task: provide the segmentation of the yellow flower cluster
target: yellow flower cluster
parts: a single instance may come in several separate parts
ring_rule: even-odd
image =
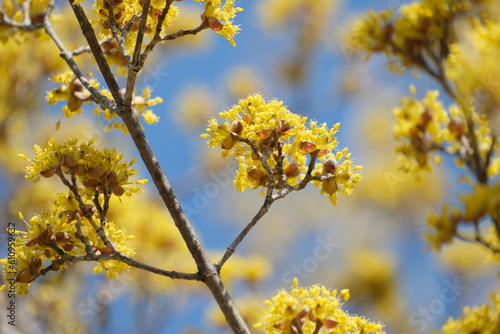
[[[330,129],[325,125],[311,120],[307,126],[307,118],[290,112],[282,103],[276,99],[266,102],[260,94],[254,94],[241,101],[230,109],[219,114],[225,121],[220,124],[215,118],[209,121],[208,133],[201,136],[208,139],[209,147],[220,147],[224,149],[222,157],[235,156],[239,162],[239,169],[234,181],[236,189],[244,192],[247,188],[270,187],[277,189],[292,189],[307,177],[324,192],[328,194],[332,203],[336,205],[338,191],[348,196],[362,177],[357,172],[362,166],[353,166],[347,148],[337,152],[332,152],[339,146],[335,136],[340,124],[336,124]],[[318,159],[318,163],[311,165]]]
[[[194,0],[194,1],[203,3],[207,6],[202,14],[202,20],[207,20],[210,28],[218,34],[224,36],[229,41],[232,46],[237,46],[234,40],[234,36],[238,33],[240,29],[238,25],[233,25],[232,20],[236,17],[236,13],[244,9],[234,6],[236,0]]]
[[[461,333],[465,334],[482,333],[487,333],[496,334],[500,332],[500,294],[491,294],[491,298],[493,302],[493,306],[487,305],[489,304],[471,308],[467,306],[464,309],[464,316],[458,319],[449,318],[446,324],[442,328],[440,332],[432,332],[435,334],[441,333],[446,334],[450,334]]]
[[[279,292],[270,300],[266,301],[267,309],[260,322],[253,327],[265,329],[267,334],[280,333],[302,333],[306,334],[319,333],[343,334],[344,333],[384,333],[382,324],[370,322],[368,319],[355,315],[351,315],[341,309],[345,301],[349,299],[349,290],[344,290],[340,291],[343,301],[337,295],[337,290],[331,291],[324,286],[316,285],[309,287],[298,287],[298,281],[295,277],[291,292],[283,290]]]
[[[485,112],[489,112],[493,104],[497,106],[500,104],[500,84],[499,80],[500,72],[496,62],[500,56],[500,22],[489,20],[482,22],[477,19],[473,19],[468,27],[464,27],[465,32],[460,43],[455,43],[450,46],[450,53],[447,58],[446,67],[446,75],[454,84],[457,90],[459,96],[468,97],[469,99],[473,97],[485,106]]]
[[[135,43],[135,33],[139,29],[140,21],[140,16],[143,10],[143,0],[113,0],[109,1],[110,7],[108,8],[104,0],[96,0],[92,7],[93,13],[99,18],[92,21],[93,24],[97,24],[103,27],[102,32],[104,36],[111,36],[112,32],[110,28],[113,22],[118,27],[117,31],[119,32],[130,27],[130,32],[127,36],[126,45],[130,52],[133,48]],[[149,10],[145,33],[154,33],[160,16],[165,5],[165,1],[157,0],[152,0],[150,4],[151,6]],[[176,6],[171,5],[163,23],[162,29],[170,27],[173,21],[177,18],[179,11]],[[84,0],[76,0],[75,3],[81,2]],[[110,15],[111,8],[113,16]]]
[[[442,160],[439,154],[445,154],[456,156],[456,164],[463,167],[473,154],[473,150],[466,118],[466,113],[470,113],[474,134],[479,144],[477,148],[481,159],[490,161],[487,167],[487,176],[494,176],[500,172],[500,163],[497,146],[492,147],[493,141],[491,128],[486,115],[481,115],[472,110],[465,111],[457,105],[451,105],[447,110],[439,98],[439,91],[428,91],[425,97],[420,101],[415,98],[416,91],[413,84],[410,88],[411,96],[402,98],[401,105],[393,110],[396,123],[394,127],[395,137],[399,142],[396,151],[404,156],[401,160],[404,172],[412,173],[417,176],[420,170],[430,170],[429,158],[431,154],[434,162],[438,163]]]
[[[128,52],[132,51],[135,41],[135,32],[139,29],[140,21],[140,16],[143,10],[143,1],[131,0],[117,0],[109,1],[110,7],[106,6],[105,0],[97,0],[93,6],[93,12],[99,18],[92,22],[103,26],[103,36],[112,36],[112,29],[113,25],[117,27],[116,31],[120,34],[124,30],[130,29],[125,41],[125,46]],[[239,26],[233,25],[232,21],[237,13],[243,9],[234,6],[235,0],[193,0],[205,4],[205,8],[201,16],[201,21],[206,22],[207,26],[218,34],[224,36],[235,47],[234,36],[239,32]],[[145,33],[150,34],[156,31],[162,12],[165,7],[165,1],[159,0],[152,0],[146,25]],[[162,31],[172,26],[173,21],[178,17],[180,11],[177,6],[170,5],[166,16],[162,24]],[[76,0],[76,4],[84,0]],[[124,61],[121,65],[127,65]]]
[[[105,245],[83,213],[72,193],[68,194],[59,193],[53,202],[53,208],[49,211],[43,211],[39,214],[35,215],[26,223],[28,231],[14,231],[17,235],[13,249],[15,264],[12,263],[12,259],[8,258],[0,260],[4,267],[4,276],[6,281],[14,283],[17,292],[21,295],[27,295],[30,283],[40,276],[44,275],[49,271],[56,271],[67,268],[67,263],[59,252],[63,252],[71,256],[81,256],[86,255],[85,245],[77,235],[77,220],[80,225],[80,229],[87,239],[95,255],[112,254],[112,250]],[[124,231],[118,228],[111,222],[107,221],[105,225],[105,233],[109,239],[119,251],[129,256],[133,255],[134,251],[125,245],[126,241],[133,237],[127,237]],[[108,278],[117,278],[119,271],[128,269],[128,265],[114,260],[97,262],[94,272],[98,273],[105,269]],[[87,208],[93,211],[93,220],[100,223],[100,216],[93,206],[88,203]],[[3,285],[0,290],[6,289],[7,285]],[[21,213],[19,218],[24,219]]]
[[[452,241],[456,235],[460,224],[478,224],[487,218],[497,220],[500,218],[499,212],[500,208],[500,182],[492,185],[474,184],[472,193],[468,194],[464,194],[460,196],[461,206],[451,207],[445,204],[440,213],[432,213],[427,217],[429,231],[426,234],[426,238],[431,247],[437,251],[444,244]],[[493,228],[484,241],[494,249],[500,249],[500,239]],[[492,260],[496,261],[500,261],[500,255],[497,251],[492,254]]]
[[[413,85],[409,88],[412,96],[403,98],[401,102],[401,107],[397,107],[393,111],[396,123],[394,127],[395,139],[401,142],[395,150],[409,159],[401,160],[409,162],[401,167],[407,172],[413,172],[418,174],[418,170],[430,170],[428,155],[433,152],[439,149],[443,149],[446,141],[449,150],[457,153],[461,137],[465,132],[465,123],[455,111],[456,116],[452,122],[449,117],[447,111],[440,100],[438,91],[429,91],[426,96],[421,102],[415,98],[416,91]]]
[[[500,218],[498,214],[499,202],[497,193],[500,189],[495,178],[500,172],[500,147],[495,135],[500,129],[500,103],[498,85],[496,77],[500,74],[497,69],[496,61],[500,55],[500,25],[498,19],[499,4],[491,1],[448,0],[444,1],[420,0],[402,6],[397,12],[388,10],[377,13],[371,12],[367,18],[356,23],[355,32],[350,41],[352,45],[361,49],[369,56],[374,52],[384,52],[390,60],[390,67],[398,73],[411,67],[425,72],[435,79],[455,103],[448,108],[440,101],[438,91],[429,91],[422,100],[417,100],[415,86],[410,87],[411,96],[403,98],[400,107],[393,109],[396,122],[394,129],[399,144],[396,149],[400,156],[403,171],[419,176],[420,170],[430,170],[430,159],[439,164],[442,155],[452,155],[458,167],[465,167],[478,179],[471,194],[461,196],[462,205],[458,207],[444,206],[439,213],[432,213],[428,218],[429,231],[425,236],[433,249],[438,250],[445,243],[451,242],[456,237],[479,242],[492,251],[492,260],[498,260],[499,249]],[[494,225],[490,234],[483,236],[478,224],[488,221]],[[465,235],[459,230],[460,224],[474,227],[473,235]],[[463,180],[471,182],[467,175]]]
[[[93,141],[78,143],[77,139],[70,138],[66,143],[58,144],[53,138],[46,142],[43,148],[35,145],[34,149],[35,155],[33,159],[29,160],[25,168],[26,178],[38,182],[41,176],[47,178],[57,175],[61,177],[68,175],[74,176],[79,183],[78,188],[81,195],[89,199],[94,198],[96,192],[100,194],[113,194],[117,196],[130,196],[134,193],[139,193],[143,191],[129,181],[129,177],[136,174],[136,170],[129,167],[134,163],[135,159],[130,162],[122,161],[123,155],[118,153],[116,149],[110,150],[106,148],[102,151],[95,148]],[[146,179],[134,182],[139,185],[146,183]],[[25,159],[24,155],[19,155]]]
[[[4,42],[10,39],[16,39],[21,42],[27,34],[27,32],[11,26],[2,18],[5,15],[17,24],[25,24],[38,25],[42,23],[46,9],[50,2],[49,0],[33,0],[28,2],[24,0],[5,0],[0,3],[0,41]],[[39,37],[39,30],[35,31],[36,37]]]
[[[370,11],[366,18],[356,22],[353,27],[354,31],[348,42],[353,49],[366,54],[367,60],[372,53],[383,52],[390,58],[389,68],[396,73],[402,73],[409,67],[415,67],[420,69],[427,66],[428,57],[430,53],[432,65],[437,61],[445,57],[448,51],[445,46],[449,41],[439,45],[435,42],[446,37],[451,27],[451,19],[472,9],[471,0],[447,0],[443,1],[427,0],[422,0],[403,5],[399,8],[399,12],[392,10],[384,10],[377,13]]]
[[[75,78],[72,71],[66,71],[66,72],[53,75],[51,80],[62,85],[47,92],[46,99],[49,104],[54,104],[63,101],[67,101],[63,108],[64,117],[71,118],[76,114],[80,114],[83,103],[94,102],[89,91],[83,86],[79,79]],[[151,98],[151,89],[144,88],[141,95],[134,95],[132,101],[132,105],[136,114],[141,116],[146,123],[151,124],[155,123],[159,121],[159,117],[146,107],[164,102],[160,97]],[[107,109],[95,108],[94,114],[99,115],[110,121],[116,118],[119,118],[117,114]],[[104,130],[108,130],[112,128],[120,129],[126,133],[127,130],[124,124],[120,122],[114,122]],[[92,87],[97,89],[101,86],[96,79],[90,79],[89,82]],[[113,95],[106,89],[100,91],[101,94],[111,99]],[[87,76],[92,76],[90,72]]]

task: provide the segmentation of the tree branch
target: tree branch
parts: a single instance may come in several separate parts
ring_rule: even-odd
[[[222,257],[215,266],[220,270],[226,262],[234,253],[237,247],[251,230],[269,210],[269,209],[274,202],[276,200],[271,197],[266,196],[265,200],[263,204],[257,213],[246,226],[238,235],[231,244],[226,250]]]
[[[84,36],[87,41],[101,73],[119,109],[123,104],[123,97],[115,77],[114,76],[109,65],[106,60],[96,36],[95,32],[84,11],[80,5],[71,5],[73,0],[68,0],[79,23]]]
[[[235,333],[250,333],[248,328],[233,302],[225,287],[215,266],[211,262],[203,248],[199,239],[181,207],[180,203],[163,171],[142,130],[139,122],[133,113],[129,112],[119,114],[130,134],[152,178],[154,183],[174,222],[181,234],[198,267],[200,278],[207,286],[216,300],[221,310],[224,314],[227,322]]]

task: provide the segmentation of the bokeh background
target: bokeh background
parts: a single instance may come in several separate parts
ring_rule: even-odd
[[[352,297],[344,308],[386,324],[387,333],[423,333],[440,327],[448,317],[460,315],[464,306],[486,303],[490,291],[499,289],[494,265],[484,263],[485,252],[478,246],[456,242],[436,254],[426,249],[424,236],[426,214],[446,202],[456,201],[458,192],[468,190],[455,181],[463,174],[447,161],[416,183],[415,176],[399,172],[394,147],[391,111],[414,83],[421,98],[427,90],[440,88],[429,78],[389,74],[382,56],[375,56],[367,63],[349,55],[344,39],[353,21],[369,11],[404,5],[405,1],[352,1],[330,0],[298,1],[266,0],[236,0],[236,4],[244,9],[234,21],[243,29],[236,38],[237,48],[210,30],[158,46],[138,81],[137,90],[149,87],[165,101],[153,108],[161,122],[144,126],[147,137],[204,244],[216,259],[258,210],[264,199],[258,191],[236,192],[232,183],[236,162],[220,159],[220,150],[208,148],[200,134],[204,132],[207,120],[251,93],[261,92],[266,99],[279,98],[294,112],[331,125],[341,121],[339,148],[349,147],[355,164],[363,165],[363,180],[350,198],[342,197],[335,207],[312,186],[279,201],[248,236],[223,270],[236,303],[250,323],[257,322],[265,301],[279,289],[289,287],[294,276],[298,277],[301,285],[322,284],[332,289],[350,288]],[[0,331],[7,333],[229,333],[208,291],[201,284],[169,280],[132,269],[115,282],[91,274],[92,265],[80,263],[61,273],[53,273],[32,283],[30,296],[17,298],[17,324],[15,331],[1,319]],[[16,213],[22,212],[26,218],[50,205],[51,194],[65,190],[51,178],[34,185],[23,177],[23,161],[17,157],[18,152],[30,156],[34,144],[41,144],[52,136],[62,141],[71,135],[85,141],[95,137],[98,146],[119,147],[128,159],[138,155],[129,137],[115,131],[103,132],[109,123],[94,116],[91,107],[84,107],[84,113],[71,119],[62,119],[61,105],[48,106],[44,99],[45,92],[57,86],[46,78],[65,69],[51,41],[0,44],[0,213],[3,226],[0,235],[0,255],[6,256],[6,223],[14,220],[18,229],[24,228]],[[195,270],[182,241],[151,183],[142,195],[113,204],[110,219],[134,235],[138,260],[170,270]],[[83,44],[83,38],[64,1],[59,3],[62,16],[54,26],[71,50]],[[190,0],[178,3],[182,14],[174,29],[197,27],[202,6]],[[88,54],[78,59],[86,71],[98,73]],[[149,178],[144,165],[137,163],[140,178]],[[2,292],[0,302],[6,306],[7,298]]]

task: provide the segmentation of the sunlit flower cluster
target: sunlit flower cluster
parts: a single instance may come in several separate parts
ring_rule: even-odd
[[[43,177],[48,178],[56,175],[60,177],[73,176],[79,181],[78,188],[81,194],[89,199],[94,197],[96,192],[100,194],[113,194],[117,196],[130,196],[134,193],[139,193],[143,191],[130,181],[128,177],[136,175],[136,170],[129,167],[134,163],[135,159],[130,162],[122,161],[123,155],[118,153],[116,149],[109,149],[99,150],[93,145],[93,141],[78,143],[78,140],[70,138],[66,143],[59,144],[53,139],[46,142],[43,148],[35,145],[34,149],[35,155],[33,159],[29,160],[25,169],[27,178],[37,182]],[[139,185],[144,184],[146,179],[134,182]]]
[[[253,327],[263,328],[267,334],[280,333],[302,333],[306,334],[319,333],[380,333],[384,333],[382,324],[370,322],[367,318],[352,315],[341,309],[345,302],[350,298],[349,290],[342,290],[339,297],[336,290],[331,291],[325,287],[320,285],[314,285],[310,287],[299,287],[297,278],[295,278],[290,292],[283,290],[279,291],[272,299],[266,301],[266,310],[260,323],[258,323]]]
[[[453,207],[448,204],[444,205],[439,213],[432,212],[428,217],[428,231],[426,234],[426,238],[430,246],[435,250],[439,250],[443,244],[451,242],[457,235],[461,235],[459,230],[460,224],[472,227],[477,225],[489,219],[499,219],[500,201],[500,182],[492,185],[473,184],[473,191],[469,194],[460,195],[461,205]],[[500,239],[493,228],[487,236],[483,237],[479,234],[475,234],[474,238],[480,238],[491,247],[494,251],[492,255],[492,260],[499,261],[500,257],[498,253],[500,249]],[[480,231],[475,232],[480,234]]]
[[[202,20],[207,20],[209,27],[218,34],[223,36],[230,42],[232,46],[237,46],[234,40],[234,36],[238,33],[240,29],[238,25],[234,25],[232,21],[236,16],[236,13],[244,9],[234,6],[236,0],[194,0],[194,1],[206,4],[205,9],[201,16]]]
[[[28,294],[29,284],[38,277],[46,274],[50,271],[56,271],[67,268],[67,263],[61,255],[61,252],[72,256],[82,256],[86,254],[85,246],[78,234],[77,224],[81,225],[79,229],[87,239],[94,254],[113,254],[112,250],[104,243],[83,213],[72,192],[68,194],[59,193],[53,202],[53,208],[49,211],[43,211],[39,214],[35,215],[26,223],[28,231],[16,231],[16,236],[14,251],[16,265],[9,264],[8,260],[4,259],[0,261],[8,271],[4,270],[4,274],[15,272],[15,281],[16,291],[21,295]],[[118,228],[111,222],[107,221],[104,226],[106,235],[119,251],[129,256],[133,255],[134,251],[125,245],[126,240],[134,237],[127,236],[124,230]],[[114,260],[97,262],[94,272],[98,273],[106,270],[107,278],[118,278],[118,272],[128,269],[128,265]],[[93,212],[93,219],[100,224],[99,214],[91,204],[87,204],[87,208]],[[0,289],[6,289],[5,285]],[[24,219],[20,213],[20,218]]]
[[[353,166],[347,148],[336,152],[338,144],[335,135],[340,127],[339,122],[330,129],[324,124],[319,124],[315,121],[310,121],[307,125],[307,118],[290,112],[282,103],[276,99],[266,102],[260,94],[255,94],[241,100],[230,109],[219,114],[224,120],[223,124],[211,118],[207,132],[201,136],[208,139],[208,146],[224,148],[222,157],[235,156],[239,162],[239,169],[234,181],[236,189],[244,192],[247,188],[270,187],[280,190],[296,186],[307,177],[311,177],[315,185],[328,194],[331,201],[336,204],[338,191],[348,196],[362,177],[356,171],[360,170],[361,166]]]
[[[99,18],[92,22],[103,26],[103,34],[111,37],[113,28],[120,34],[123,30],[131,29],[125,41],[125,45],[129,53],[132,49],[135,42],[134,36],[140,25],[140,16],[143,10],[143,1],[127,0],[117,0],[109,2],[109,8],[104,0],[97,0],[93,6],[93,12]],[[200,24],[205,21],[207,26],[218,34],[224,36],[234,46],[234,36],[239,32],[239,26],[233,25],[232,21],[235,17],[237,12],[243,9],[234,6],[234,0],[193,0],[205,4],[205,9],[202,11]],[[145,31],[146,34],[155,33],[165,6],[165,1],[157,0],[152,0]],[[173,21],[179,16],[179,8],[170,3],[166,17],[164,18],[160,32],[172,26]],[[77,3],[84,0],[76,0]],[[111,10],[113,15],[110,15]]]
[[[353,34],[349,41],[354,52],[359,51],[365,54],[368,59],[372,53],[383,52],[390,58],[389,68],[396,73],[401,73],[410,67],[421,69],[426,65],[428,54],[434,57],[432,65],[446,57],[448,51],[445,46],[450,40],[441,45],[435,41],[444,39],[452,28],[451,20],[463,13],[472,9],[472,3],[468,0],[447,0],[443,1],[421,0],[402,5],[397,10],[391,9],[383,10],[377,13],[370,11],[367,17],[355,23]]]
[[[491,306],[487,304],[471,308],[472,307],[465,307],[463,311],[464,315],[457,319],[449,318],[447,323],[442,328],[439,332],[435,331],[434,334],[441,333],[446,334],[465,333],[463,334],[484,333],[498,333],[500,326],[500,294],[491,294],[491,298],[493,302]]]
[[[54,104],[62,101],[66,101],[66,105],[63,106],[64,117],[71,118],[76,114],[80,114],[82,110],[82,106],[84,102],[91,102],[91,94],[82,84],[79,79],[75,78],[72,71],[66,71],[66,72],[53,75],[51,81],[62,84],[60,86],[47,92],[46,99],[49,104]],[[98,89],[100,86],[99,82],[95,79],[90,79],[89,82],[93,88]],[[91,76],[90,72],[87,76]]]
[[[53,75],[51,80],[62,85],[47,92],[46,99],[50,105],[63,101],[67,101],[63,108],[64,117],[71,118],[76,114],[81,114],[83,103],[93,102],[90,92],[82,85],[79,79],[75,78],[71,71],[67,71],[63,73]],[[146,123],[151,124],[155,123],[159,121],[159,117],[148,108],[164,101],[160,97],[151,98],[151,89],[144,88],[141,95],[134,95],[132,101],[132,105],[136,114],[141,116]],[[107,109],[95,108],[94,114],[99,115],[110,121],[119,118],[117,114]],[[106,130],[113,128],[127,132],[126,128],[122,122],[114,122],[105,129]],[[89,82],[92,87],[97,89],[101,86],[96,79],[90,79]],[[99,92],[112,100],[111,94],[108,90],[104,89]],[[90,72],[87,76],[92,76]]]
[[[498,125],[500,118],[500,87],[498,79],[500,75],[496,60],[500,57],[500,25],[499,21],[487,20],[483,22],[475,18],[467,27],[463,27],[465,31],[460,37],[459,43],[455,43],[450,46],[450,53],[447,58],[446,65],[446,75],[453,83],[457,91],[458,95],[467,101],[474,100],[475,104],[481,106],[479,111],[488,115],[496,131],[500,131],[500,126]]]
[[[26,36],[28,32],[19,29],[11,26],[6,23],[3,18],[4,15],[8,17],[15,22],[19,24],[24,23],[28,23],[33,25],[40,24],[43,20],[45,12],[50,1],[48,0],[33,0],[28,3],[23,0],[5,0],[0,3],[0,41],[4,42],[12,38],[18,39],[19,42]],[[35,35],[32,34],[32,37],[40,37],[40,32],[35,30]]]
[[[440,149],[447,149],[451,152],[457,152],[460,146],[461,138],[465,131],[465,123],[455,111],[456,117],[451,121],[447,111],[440,100],[438,91],[429,91],[424,99],[420,101],[415,98],[416,91],[414,86],[410,86],[410,91],[412,95],[408,97],[404,97],[401,102],[401,106],[394,109],[395,124],[394,128],[395,138],[400,142],[396,150],[407,158],[401,160],[409,162],[401,167],[410,172],[416,172],[430,169],[429,159],[429,155]]]
[[[126,45],[132,47],[135,43],[134,39],[135,33],[139,28],[140,22],[140,16],[143,10],[143,5],[144,1],[130,0],[119,0],[109,1],[109,8],[106,4],[105,0],[96,0],[92,7],[94,13],[98,18],[91,22],[97,24],[103,27],[103,34],[110,37],[112,33],[111,27],[113,24],[118,28],[117,31],[120,32],[124,29],[129,27],[132,33],[128,34],[126,41]],[[159,17],[165,5],[165,1],[156,0],[152,0],[146,25],[146,33],[150,33],[155,32]],[[174,19],[178,16],[179,12],[177,6],[171,5],[163,23],[162,29],[169,27]],[[78,0],[74,3],[82,2],[84,0]],[[113,16],[109,15],[112,8]]]

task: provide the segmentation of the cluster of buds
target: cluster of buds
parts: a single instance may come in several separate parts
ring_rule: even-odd
[[[36,279],[39,275],[39,271],[41,267],[42,263],[41,259],[37,257],[33,257],[28,264],[28,268],[23,269],[18,272],[16,277],[16,281],[20,283],[29,283]]]
[[[102,193],[107,193],[110,191],[117,196],[121,196],[126,192],[122,186],[128,182],[128,176],[126,171],[122,171],[117,174],[113,170],[109,169],[111,163],[109,160],[104,162],[101,167],[87,167],[85,164],[76,162],[85,159],[85,152],[81,151],[77,151],[71,156],[67,154],[62,155],[57,153],[55,154],[61,156],[60,164],[45,170],[40,173],[44,178],[50,178],[59,170],[66,174],[76,175],[79,176],[84,187]]]
[[[26,178],[31,179],[36,183],[41,177],[50,178],[57,175],[66,186],[71,189],[74,193],[77,187],[81,195],[88,199],[93,199],[99,194],[120,196],[125,195],[129,196],[133,193],[143,192],[138,187],[130,185],[129,177],[136,174],[136,170],[129,167],[136,162],[134,157],[130,162],[122,161],[123,155],[118,153],[117,149],[109,149],[99,150],[95,148],[93,140],[78,144],[78,140],[71,138],[66,143],[58,144],[53,138],[46,142],[43,148],[35,145],[35,156],[26,166]],[[136,184],[144,184],[148,180],[138,180]],[[64,175],[71,175],[71,183]],[[28,160],[24,155],[20,155],[24,159]]]
[[[51,227],[49,226],[42,231],[40,235],[29,241],[26,245],[28,247],[34,247],[38,245],[41,246],[46,246],[51,244],[55,244],[59,246],[63,249],[68,252],[74,248],[74,244],[71,243],[71,239],[70,235],[66,232],[59,232],[53,233]],[[46,256],[50,259],[50,250],[46,248]]]
[[[117,26],[125,26],[130,23],[123,15],[126,10],[126,3],[123,3],[123,0],[111,0],[108,2],[113,11],[113,20]],[[101,6],[98,10],[99,14],[103,17],[102,25],[104,29],[110,29],[111,24],[112,20],[111,21],[109,9]],[[131,30],[135,28],[135,31],[139,28],[139,20],[136,20],[132,26]],[[142,2],[144,1],[139,1],[142,8]]]
[[[119,48],[118,41],[117,43],[116,39],[112,39],[112,40],[102,43],[101,48],[103,52],[107,57],[107,58],[110,63],[111,64],[115,64],[119,66],[127,66],[127,61],[122,53]]]
[[[306,319],[314,322],[318,330],[322,328],[329,329],[333,329],[338,326],[338,322],[334,320],[326,319],[322,320],[317,317],[316,316],[313,311],[310,311],[307,306],[292,319],[280,323],[273,326],[277,330],[290,333],[297,334],[302,332],[302,328],[306,320]],[[292,314],[296,312],[293,307],[289,307],[289,311],[288,309],[287,312]]]

